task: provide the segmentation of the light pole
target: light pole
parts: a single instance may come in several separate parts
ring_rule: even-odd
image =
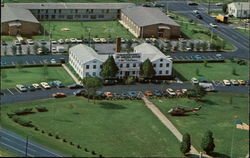
[[[27,136],[26,139],[26,144],[25,157],[27,157],[28,153],[28,137],[30,136]]]

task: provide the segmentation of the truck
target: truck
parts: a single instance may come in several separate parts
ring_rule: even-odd
[[[215,91],[214,87],[212,83],[199,83],[199,86],[205,88],[205,91],[210,92]]]
[[[217,22],[228,23],[228,16],[226,15],[218,14],[215,18],[215,19]]]

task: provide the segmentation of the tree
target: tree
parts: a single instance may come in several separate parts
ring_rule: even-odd
[[[85,77],[82,81],[82,82],[85,86],[88,92],[88,102],[89,100],[89,95],[92,94],[94,98],[94,96],[96,91],[97,90],[103,86],[103,80],[101,78],[95,77]],[[94,102],[95,104],[95,99]]]
[[[195,72],[197,76],[200,76],[199,71],[199,67],[198,69],[197,67]]]
[[[147,78],[152,78],[155,74],[156,73],[150,60],[148,59],[146,59],[140,66],[140,76]]]
[[[208,67],[208,64],[207,60],[204,60],[204,67]]]
[[[204,135],[202,139],[201,146],[201,147],[207,154],[211,154],[213,151],[215,147],[214,141],[213,134],[209,129]]]
[[[194,50],[194,43],[192,42],[191,41],[190,46],[191,50]]]
[[[30,46],[28,46],[27,49],[27,54],[30,55]]]
[[[189,89],[186,94],[187,94],[188,97],[195,98],[195,101],[198,101],[208,93],[204,90],[206,89],[200,86],[196,86],[192,89]]]
[[[128,40],[126,44],[126,51],[130,52],[132,49],[132,44],[133,44],[132,40]]]
[[[201,47],[201,43],[199,42],[197,43],[196,44],[196,50],[199,51],[200,51]]]
[[[17,47],[15,45],[11,45],[13,46],[11,47],[13,55],[15,55],[17,52]]]
[[[100,74],[103,78],[111,78],[115,77],[119,70],[119,69],[116,64],[114,59],[113,56],[109,56],[107,60],[102,64],[102,66]]]
[[[237,75],[235,67],[233,67],[232,71],[232,75],[236,75],[235,76]]]
[[[222,9],[225,14],[229,13],[228,12],[228,5],[227,4],[223,4]]]
[[[132,77],[127,77],[126,81],[125,79],[125,84],[130,85],[128,84],[133,84],[135,81],[136,80]]]
[[[190,134],[189,133],[185,133],[183,136],[180,148],[180,150],[184,155],[190,151],[191,149],[191,143]]]
[[[210,45],[210,49],[213,50],[217,49],[216,48],[216,45],[213,41]]]

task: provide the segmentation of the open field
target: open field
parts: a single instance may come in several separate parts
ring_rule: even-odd
[[[130,39],[134,36],[119,23],[120,22],[114,21],[108,21],[88,22],[80,22],[60,21],[42,21],[41,23],[42,25],[49,34],[51,28],[51,39],[55,39],[57,40],[61,38],[63,39],[70,38],[89,38],[89,34],[91,38],[96,38],[94,37],[101,38],[112,38],[121,37]],[[33,36],[33,39],[37,40],[44,39],[44,36]],[[71,30],[67,31],[62,31],[63,28],[68,28]],[[45,40],[49,40],[49,36],[45,36]]]
[[[160,109],[173,123],[180,131],[183,134],[187,132],[191,134],[191,141],[195,148],[201,150],[200,146],[202,137],[207,130],[211,130],[214,135],[215,147],[216,157],[225,157],[229,158],[231,154],[231,148],[233,146],[232,155],[234,157],[245,157],[248,152],[249,138],[248,133],[249,131],[237,129],[234,123],[237,119],[248,124],[248,94],[222,93],[211,93],[204,98],[204,102],[196,102],[192,100],[186,98],[172,99],[161,99],[161,101],[158,99],[152,100]],[[198,115],[191,114],[188,116],[171,116],[166,112],[173,107],[182,106],[187,108],[191,108],[198,107],[200,104],[202,107],[198,114]],[[230,98],[232,98],[232,103],[230,103]],[[234,142],[232,146],[232,137]]]
[[[244,65],[239,65],[228,60],[226,60],[225,63],[208,63],[206,68],[204,65],[204,63],[190,63],[176,64],[175,63],[174,68],[179,74],[183,75],[179,77],[183,79],[184,80],[189,80],[193,77],[194,77],[198,78],[203,77],[210,81],[213,80],[233,79],[240,79],[247,80],[248,78],[249,67],[248,65],[250,64]],[[232,72],[234,68],[237,75],[233,75]],[[199,73],[198,76],[196,72],[198,68]]]
[[[106,157],[119,157],[123,156],[128,157],[180,157],[181,155],[179,151],[179,142],[168,129],[164,127],[158,119],[144,106],[142,101],[132,101],[128,100],[124,101],[97,101],[95,105],[93,101],[89,102],[84,97],[69,97],[61,99],[48,99],[22,103],[11,105],[7,105],[2,108],[3,113],[1,125],[6,128],[11,130],[24,136],[28,133],[30,138],[42,144],[55,149],[69,155],[82,156],[87,156],[83,148],[87,148],[101,154]],[[22,107],[34,107],[39,105],[47,107],[49,111],[47,112],[32,114],[24,116],[20,116],[31,120],[39,129],[47,132],[46,136],[40,132],[38,132],[33,129],[19,126],[7,117],[6,113],[15,109]],[[48,132],[50,132],[54,135],[56,134],[65,139],[81,145],[83,149],[81,150],[64,143],[60,140],[47,136]]]
[[[1,89],[12,88],[16,86],[16,84],[24,84],[39,83],[44,81],[46,82],[55,80],[59,80],[63,82],[62,83],[66,85],[74,83],[74,82],[72,79],[62,67],[48,67],[47,70],[47,76],[45,72],[44,74],[45,68],[41,67],[37,67],[33,68],[24,68],[20,69],[16,68],[8,69],[1,69]],[[3,77],[3,74],[7,75],[5,76],[7,77]]]
[[[194,22],[188,18],[178,14],[170,13],[168,13],[172,16],[173,16],[175,21],[180,25],[181,25],[181,29],[182,35],[186,38],[194,40],[205,40],[210,41],[211,39],[211,31],[207,28],[201,25],[202,24],[196,24],[198,23]],[[225,43],[225,47],[224,50],[227,51],[231,51],[235,49],[233,45],[227,41],[218,36],[217,35],[217,39],[213,38],[213,42],[217,43],[221,43],[222,41]],[[197,32],[195,32],[191,30],[195,30]],[[216,37],[215,34],[214,37]],[[205,32],[207,33],[204,33]]]
[[[60,2],[71,3],[143,3],[147,1],[145,0],[104,0],[106,1],[100,0],[48,0],[50,1],[46,0],[34,0],[36,1],[32,0],[5,0],[6,3],[43,3],[47,2],[54,3]]]

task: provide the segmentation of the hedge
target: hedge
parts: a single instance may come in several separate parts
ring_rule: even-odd
[[[13,116],[12,119],[13,121],[23,126],[28,127],[34,127],[34,124],[33,126],[32,121],[28,120],[29,119],[19,117],[17,116]]]
[[[37,111],[40,112],[47,112],[49,110],[45,107],[38,106],[37,108],[36,106]]]
[[[33,111],[32,113],[33,108],[21,108],[23,109],[18,109],[14,111],[13,112],[17,115],[24,115],[34,113]]]

